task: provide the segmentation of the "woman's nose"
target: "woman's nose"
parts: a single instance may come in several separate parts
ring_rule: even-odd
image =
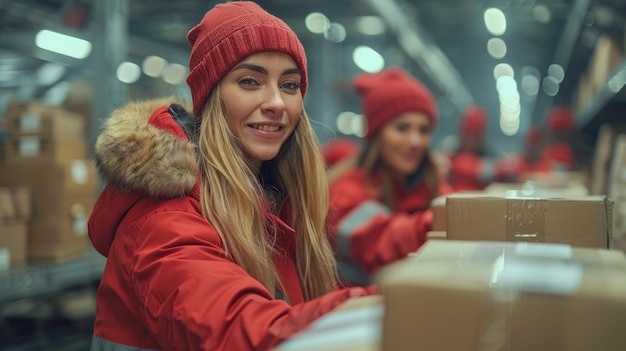
[[[276,115],[281,116],[285,109],[285,102],[282,95],[281,91],[279,87],[273,87],[267,86],[264,92],[262,110],[267,112],[271,112]]]

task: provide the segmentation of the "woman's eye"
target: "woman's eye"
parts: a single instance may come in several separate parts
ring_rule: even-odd
[[[240,85],[251,86],[258,85],[258,82],[252,77],[243,77],[238,80],[238,82]]]
[[[294,82],[286,82],[282,84],[282,88],[291,90],[295,90],[299,88],[300,86],[298,83]]]

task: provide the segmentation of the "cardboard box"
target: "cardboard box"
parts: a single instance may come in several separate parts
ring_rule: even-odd
[[[14,223],[10,224],[6,223],[0,223],[0,271],[19,266],[25,265],[27,258],[27,224],[23,223]]]
[[[86,254],[89,252],[90,244],[87,236],[82,236],[63,241],[55,242],[28,242],[27,251],[28,260],[34,262],[63,262]]]
[[[29,226],[28,233],[28,259],[33,260],[41,260],[59,262],[84,254],[88,251],[90,243],[87,234],[87,222],[95,201],[95,195],[91,197],[52,199],[35,199],[35,210],[44,208],[45,215],[39,215],[35,216]]]
[[[576,248],[564,245],[492,242],[432,241],[423,246],[417,255],[395,263],[377,283],[383,286],[385,311],[383,321],[382,351],[423,350],[468,351],[497,350],[520,351],[537,350],[587,351],[592,350],[614,351],[623,350],[626,340],[623,326],[626,322],[626,264],[623,253],[611,250]]]
[[[25,223],[30,219],[32,212],[32,206],[31,193],[29,188],[24,186],[0,186],[0,223],[5,223],[9,224],[18,223]]]
[[[10,165],[30,164],[39,165],[52,165],[74,159],[88,159],[88,147],[86,139],[64,139],[56,140],[46,136],[12,136],[5,141],[5,164]]]
[[[29,245],[41,243],[57,243],[71,240],[77,237],[87,236],[87,221],[95,202],[95,196],[90,196],[86,197],[68,197],[57,199],[35,198],[35,209],[37,214],[32,220],[29,227]]]
[[[613,201],[605,196],[562,197],[510,197],[493,195],[463,194],[453,194],[447,197],[447,240],[521,241],[528,242],[540,242],[569,244],[575,246],[595,248],[607,248],[612,234],[612,219]]]
[[[86,118],[79,114],[57,107],[47,106],[37,102],[31,102],[27,103],[11,103],[7,108],[5,118],[5,127],[11,135],[37,135],[46,136],[51,139],[83,139],[86,135]]]
[[[33,198],[55,198],[89,196],[96,194],[97,188],[99,183],[99,179],[95,165],[92,160],[84,159],[74,159],[61,162],[51,165],[21,165],[5,166],[0,173],[0,186],[24,186],[31,189]]]

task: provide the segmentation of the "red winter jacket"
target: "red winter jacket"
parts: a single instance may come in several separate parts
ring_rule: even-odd
[[[430,209],[430,200],[433,196],[450,193],[452,189],[441,176],[439,194],[431,194],[423,181],[408,187],[397,187],[396,192],[397,205],[394,211],[381,202],[380,183],[373,183],[361,169],[351,169],[337,178],[330,186],[330,213],[329,218],[330,230],[335,240],[340,273],[349,285],[369,285],[371,274],[383,266],[402,258],[415,251],[426,241],[426,234],[432,227],[432,213]]]
[[[295,241],[296,233],[280,218],[268,214],[278,229],[274,261],[285,289],[278,293],[287,300],[279,300],[226,254],[222,242],[215,229],[201,213],[194,148],[181,126],[190,122],[189,116],[180,105],[168,105],[171,101],[132,104],[114,112],[96,146],[96,160],[108,183],[99,197],[89,220],[89,235],[95,248],[108,258],[97,294],[97,313],[91,350],[268,350],[350,297],[368,294],[367,290],[354,288],[334,291],[306,303],[294,264]]]
[[[450,157],[450,167],[448,176],[448,180],[450,184],[455,191],[472,190],[482,190],[496,178],[496,169],[493,161],[485,157],[482,157],[473,153],[465,151],[462,151],[455,154]]]
[[[546,147],[541,154],[540,159],[536,165],[536,170],[543,172],[568,171],[575,171],[577,166],[576,157],[570,145],[563,142],[556,142]]]

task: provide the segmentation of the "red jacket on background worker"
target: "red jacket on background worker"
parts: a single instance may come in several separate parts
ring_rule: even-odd
[[[452,190],[430,156],[430,146],[433,131],[437,124],[437,112],[434,98],[425,86],[400,68],[393,67],[376,74],[360,74],[354,80],[354,85],[362,100],[362,110],[367,120],[367,131],[361,152],[352,161],[330,175],[330,231],[335,235],[339,272],[348,284],[359,285],[369,284],[371,275],[383,266],[402,258],[419,249],[426,240],[426,234],[432,227],[432,213],[429,209],[431,199]]]

